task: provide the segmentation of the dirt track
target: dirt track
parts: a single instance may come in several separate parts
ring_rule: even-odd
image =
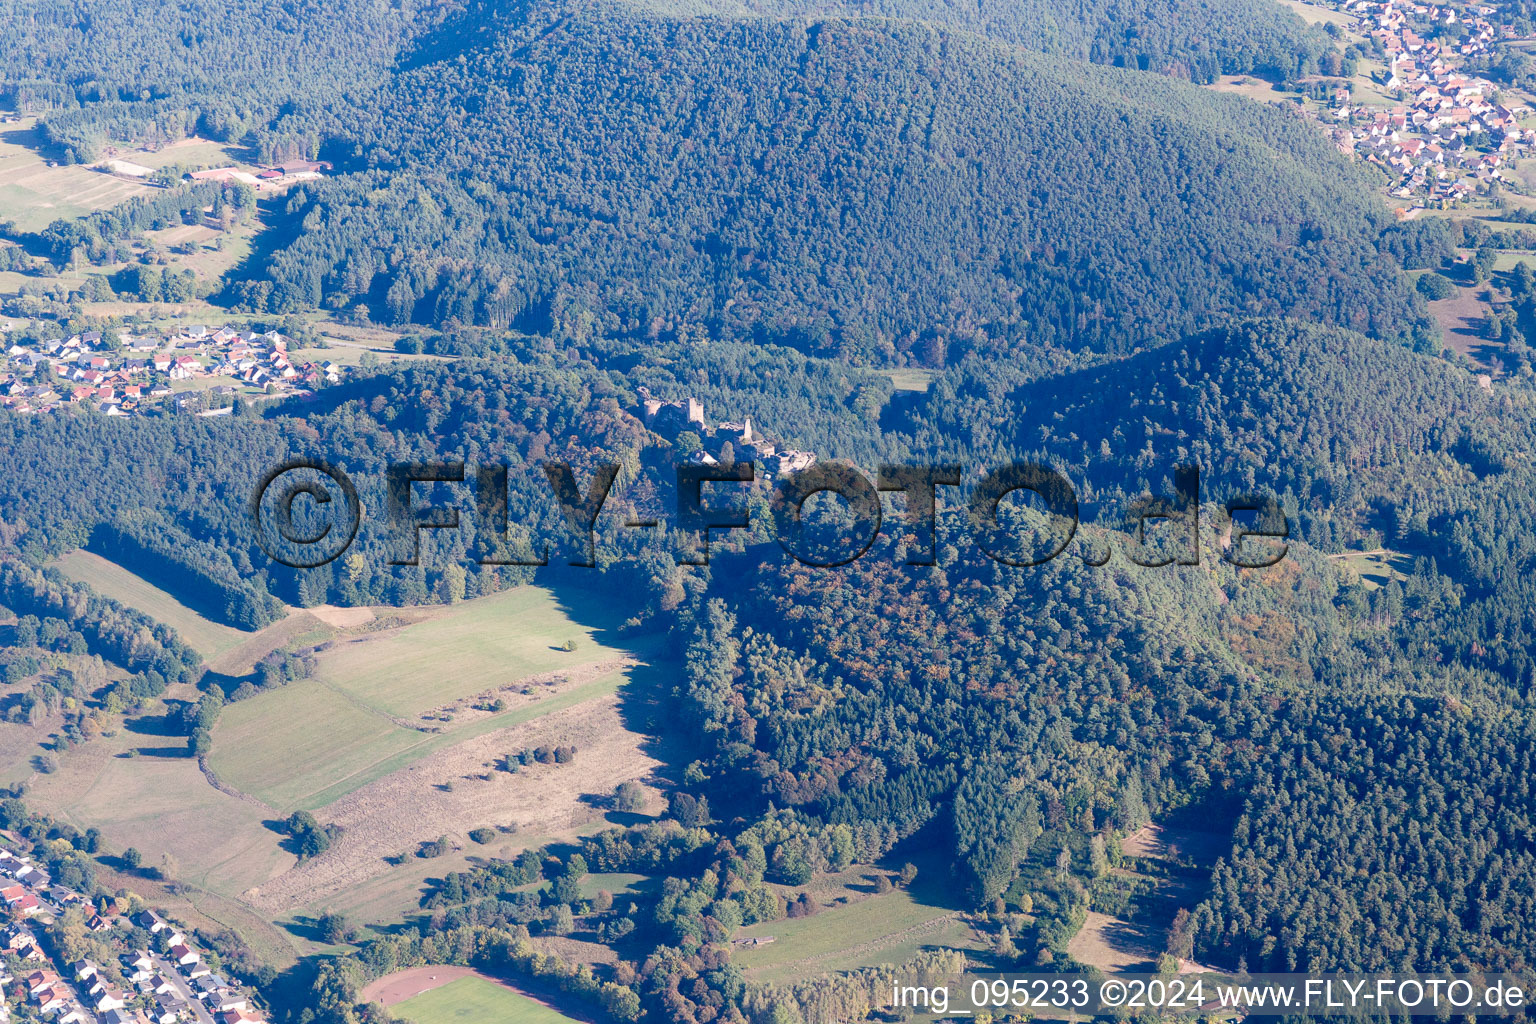
[[[387,1008],[418,994],[443,986],[459,978],[476,974],[472,969],[466,967],[441,965],[420,967],[409,969],[377,979],[364,988],[359,995],[359,1002],[377,1002]]]
[[[551,1009],[573,1021],[585,1021],[591,1019],[582,1015],[573,1016],[570,1011],[556,1009],[553,1004],[541,997],[501,980],[466,967],[439,965],[407,969],[376,980],[364,988],[359,995],[359,1002],[377,1002],[386,1009],[414,996],[443,986],[465,977],[474,976]]]

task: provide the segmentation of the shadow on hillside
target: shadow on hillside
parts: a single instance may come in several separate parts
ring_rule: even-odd
[[[305,915],[296,915],[293,920],[279,922],[281,927],[297,937],[321,944],[327,944],[317,918]]]
[[[645,595],[609,589],[600,591],[583,578],[576,582],[572,574],[590,572],[580,568],[570,568],[539,581],[554,596],[558,609],[576,623],[591,631],[595,643],[630,654],[641,662],[628,670],[628,683],[618,689],[618,713],[625,729],[642,737],[640,747],[647,756],[662,763],[650,777],[638,781],[668,789],[675,781],[671,773],[693,758],[685,756],[676,731],[667,729],[663,698],[674,682],[680,656],[672,636],[657,632],[652,623],[625,630],[623,623],[644,609]],[[620,826],[650,821],[653,816],[609,809],[604,813],[607,820]],[[601,808],[608,794],[598,794],[598,799],[585,801]]]

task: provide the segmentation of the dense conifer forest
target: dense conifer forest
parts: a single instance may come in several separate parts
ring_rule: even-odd
[[[230,294],[239,304],[264,311],[363,305],[379,321],[556,328],[589,345],[598,337],[751,339],[866,363],[942,366],[969,353],[1022,355],[1048,347],[1124,352],[1238,311],[1327,318],[1379,336],[1425,344],[1434,331],[1374,239],[1385,223],[1363,192],[1361,175],[1296,119],[1147,75],[1093,69],[906,22],[664,20],[596,9],[475,34],[467,47],[407,70],[356,131],[356,175],[306,188],[287,200],[284,249]]]

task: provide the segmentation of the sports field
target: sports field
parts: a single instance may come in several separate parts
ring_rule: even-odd
[[[503,986],[476,976],[465,976],[447,984],[412,997],[389,1008],[395,1015],[418,1024],[570,1024],[574,1019]]]

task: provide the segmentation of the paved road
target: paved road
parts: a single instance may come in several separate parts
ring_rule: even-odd
[[[202,1024],[214,1024],[213,1018],[204,1004],[198,999],[185,979],[179,973],[175,964],[162,956],[152,952],[151,958],[157,971],[164,975],[190,1004],[197,1020]]]

